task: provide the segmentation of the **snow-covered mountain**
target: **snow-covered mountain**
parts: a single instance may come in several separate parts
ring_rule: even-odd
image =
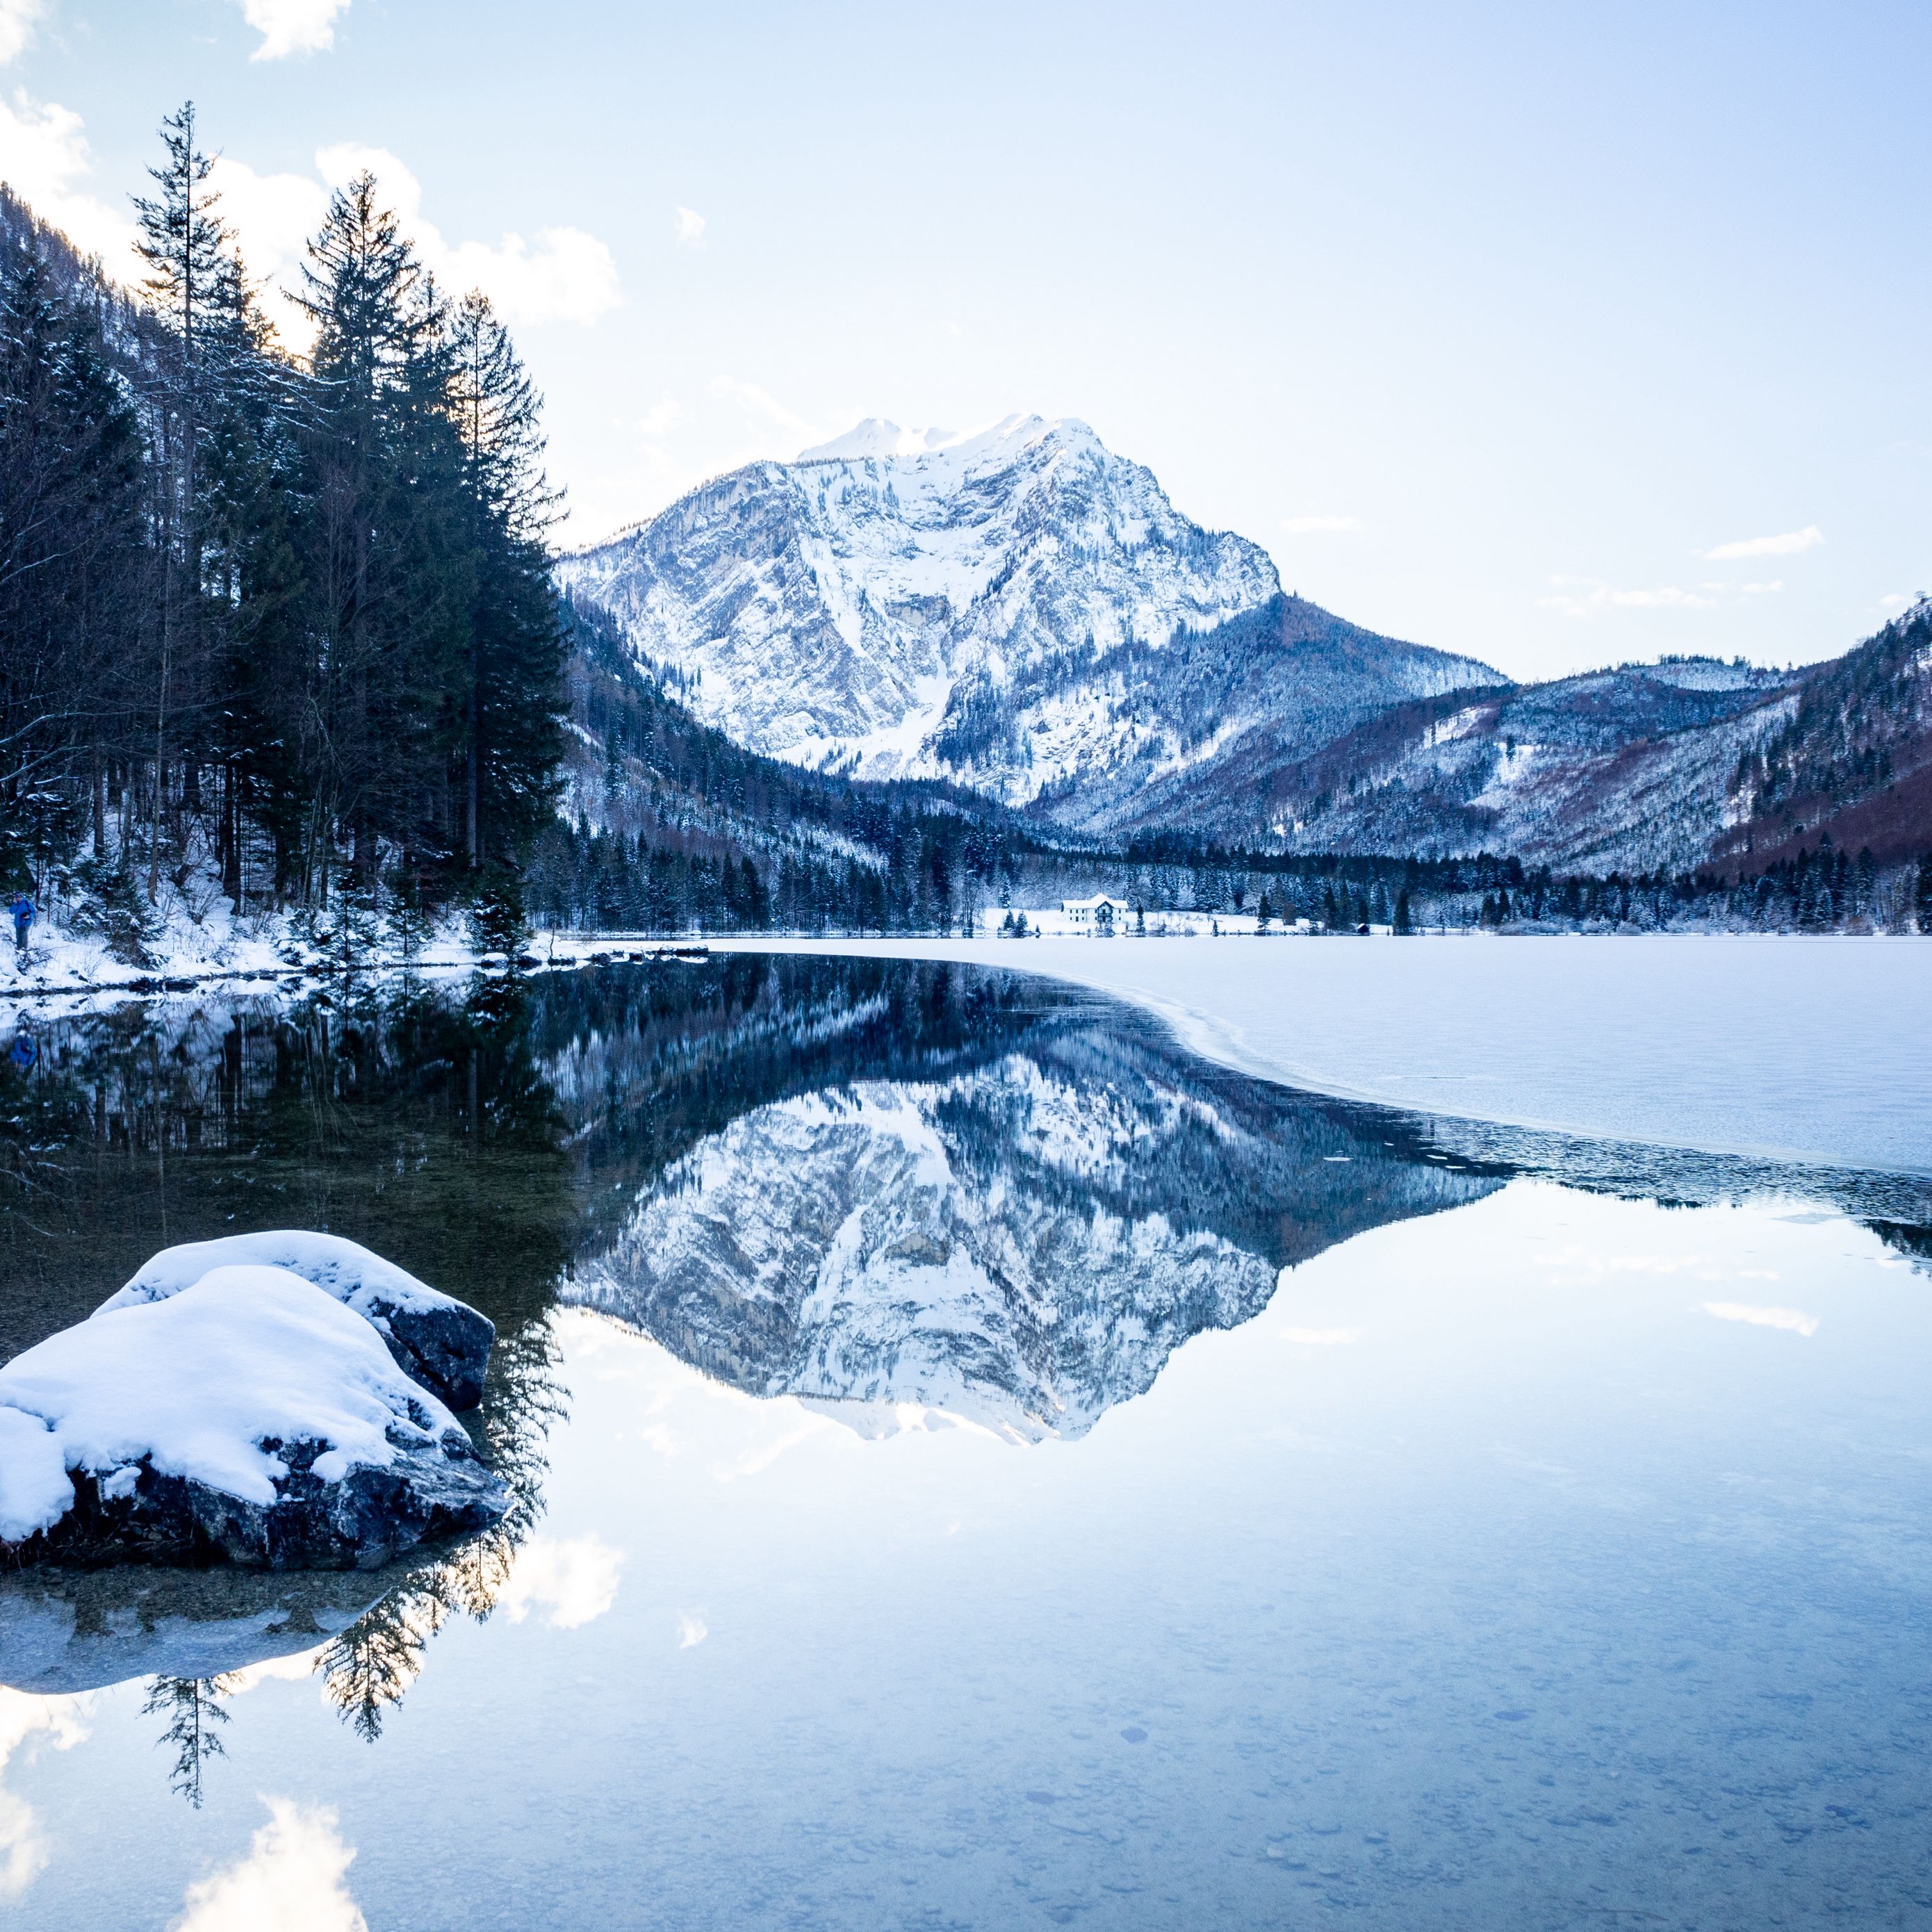
[[[1204,530],[1176,510],[1148,470],[1108,451],[1084,423],[1026,416],[967,436],[870,420],[790,463],[760,463],[714,481],[612,542],[562,560],[559,577],[580,606],[599,612],[683,705],[740,746],[802,767],[864,778],[940,778],[1110,845],[1142,831],[1180,831],[1229,844],[1324,852],[1455,856],[1486,851],[1576,871],[1678,869],[1797,845],[1838,812],[1845,836],[1906,856],[1925,820],[1924,614],[1917,610],[1842,659],[1798,674],[1686,658],[1520,686],[1483,663],[1370,632],[1282,590],[1266,553],[1238,536]],[[599,819],[625,822],[621,799]]]
[[[1221,748],[1261,723],[1305,734],[1309,750],[1390,702],[1502,679],[1484,665],[1375,635],[1282,595],[1274,566],[1261,548],[1233,534],[1206,531],[1176,511],[1150,471],[1108,451],[1084,422],[1016,416],[974,436],[907,430],[874,419],[789,463],[761,462],[713,481],[612,542],[562,560],[559,578],[573,596],[610,613],[640,656],[675,668],[686,702],[740,744],[802,765],[835,767],[866,777],[946,776],[1013,805],[1040,800],[1061,821],[1101,830],[1121,814],[1106,798],[1214,764]]]

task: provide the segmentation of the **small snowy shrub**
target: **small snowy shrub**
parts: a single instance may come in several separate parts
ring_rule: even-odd
[[[98,934],[105,940],[110,955],[122,963],[146,970],[156,964],[149,948],[160,935],[162,923],[158,911],[150,904],[124,856],[118,864],[95,857],[81,862],[73,874],[76,894],[70,924],[77,932]]]

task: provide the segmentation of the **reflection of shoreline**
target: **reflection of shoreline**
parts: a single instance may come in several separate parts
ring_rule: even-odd
[[[944,1409],[1019,1441],[1082,1434],[1107,1407],[1147,1388],[1170,1352],[1196,1331],[1244,1321],[1264,1302],[1276,1270],[1364,1229],[1472,1198],[1519,1176],[1627,1196],[1699,1204],[1768,1195],[1818,1201],[1864,1221],[1906,1253],[1932,1215],[1932,1189],[1898,1174],[1864,1174],[1573,1137],[1405,1112],[1284,1088],[1192,1056],[1159,1021],[1110,1000],[1043,989],[1034,1009],[1005,994],[1006,1028],[983,1031],[980,1053],[901,1054],[902,1076],[882,1081],[830,1056],[810,1063],[813,1078],[750,1079],[728,1117],[667,1147],[662,1166],[593,1190],[605,1209],[562,1294],[646,1332],[701,1371],[755,1395],[784,1394],[841,1406],[862,1433],[881,1404]],[[1084,1171],[1037,1155],[1034,1106],[1089,1126],[1102,1142]],[[988,976],[932,963],[899,965],[916,1012],[965,997]],[[883,969],[872,962],[772,960],[773,968],[810,984],[812,963],[830,975]],[[590,1172],[605,1172],[599,1124],[586,1118],[580,1148]],[[1189,1236],[1218,1240],[1219,1252],[1187,1250]],[[992,983],[1024,989],[1028,976],[995,974]],[[1138,1239],[1143,1251],[1120,1267],[1120,1247]]]

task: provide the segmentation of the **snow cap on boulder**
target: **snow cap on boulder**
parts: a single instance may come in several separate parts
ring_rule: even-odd
[[[305,1230],[275,1230],[248,1233],[169,1247],[154,1256],[96,1312],[101,1314],[165,1299],[196,1283],[214,1268],[246,1264],[291,1272],[323,1291],[368,1321],[383,1337],[393,1358],[406,1372],[457,1410],[474,1407],[479,1402],[494,1334],[494,1324],[477,1310],[429,1286],[388,1259],[343,1237]]]
[[[0,1553],[94,1562],[130,1557],[171,1562],[225,1559],[269,1568],[374,1567],[430,1538],[484,1526],[506,1513],[508,1491],[481,1463],[449,1410],[400,1370],[370,1323],[327,1292],[286,1269],[228,1264],[158,1300],[104,1310],[27,1350],[0,1369]]]

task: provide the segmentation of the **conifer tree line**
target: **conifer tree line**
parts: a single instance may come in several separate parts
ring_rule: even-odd
[[[244,909],[391,902],[428,910],[466,900],[513,904],[529,843],[550,815],[561,740],[562,641],[545,543],[558,502],[544,478],[538,400],[503,325],[480,293],[454,297],[435,284],[366,172],[333,194],[296,296],[314,335],[301,356],[278,340],[225,224],[191,104],[164,121],[152,193],[136,201],[145,284],[130,296],[0,189],[0,864],[8,888],[67,889],[79,910],[140,926],[168,896],[207,880]]]

